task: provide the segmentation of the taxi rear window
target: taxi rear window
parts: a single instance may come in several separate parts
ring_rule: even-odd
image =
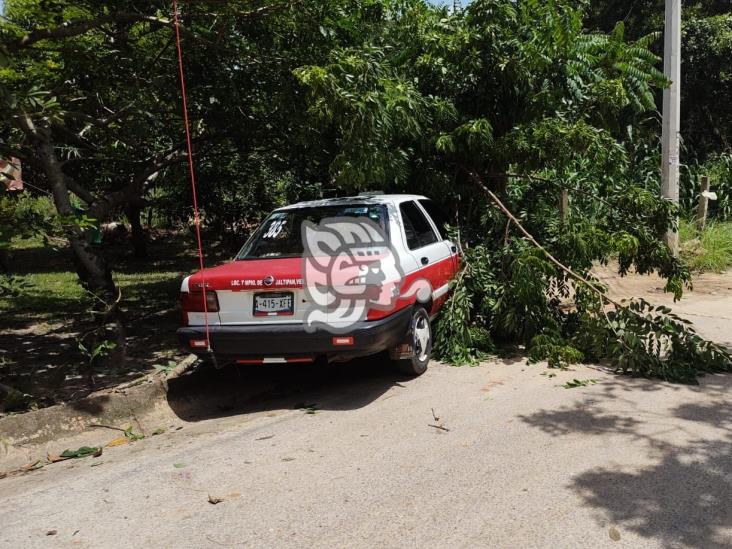
[[[381,227],[383,231],[387,234],[387,214],[385,204],[347,204],[341,205],[310,207],[306,207],[273,212],[256,231],[236,256],[236,260],[288,257],[300,257],[303,253],[303,246],[301,234],[301,223],[306,220],[318,224],[324,219],[338,217],[363,217],[369,219]]]

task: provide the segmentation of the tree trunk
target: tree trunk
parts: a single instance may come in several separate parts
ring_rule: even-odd
[[[147,240],[145,232],[140,220],[141,210],[139,204],[132,202],[126,207],[126,214],[131,226],[131,240],[134,256],[139,259],[147,258]]]
[[[81,228],[71,224],[67,235],[69,240],[73,259],[82,286],[102,299],[106,302],[110,302],[117,298],[117,290],[112,277],[111,271],[104,257],[92,246],[86,233]],[[71,219],[75,214],[71,204],[66,179],[52,146],[48,129],[35,130],[33,135],[37,157],[50,184],[56,209],[61,216]]]
[[[106,326],[110,321],[114,323],[117,339],[117,351],[118,360],[125,360],[126,333],[123,315],[119,305],[120,295],[113,280],[111,270],[103,255],[93,246],[87,233],[79,227],[71,223],[67,234],[72,252],[72,257],[81,285],[96,297],[93,307],[98,313],[98,329],[93,332],[93,345],[97,344],[98,334],[103,334]],[[51,187],[55,206],[61,216],[72,218],[75,214],[70,201],[66,178],[54,152],[48,130],[33,132],[37,156]],[[89,375],[93,385],[93,370],[90,364]]]

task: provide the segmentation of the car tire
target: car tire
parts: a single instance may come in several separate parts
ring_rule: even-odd
[[[419,376],[425,372],[431,357],[432,345],[432,333],[429,315],[426,309],[421,306],[416,306],[413,312],[407,332],[405,341],[411,345],[412,352],[410,357],[393,360],[394,366],[401,372],[410,376]]]

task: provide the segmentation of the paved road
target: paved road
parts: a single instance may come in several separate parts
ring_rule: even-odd
[[[168,432],[132,444],[106,449],[103,456],[62,462],[25,475],[0,479],[0,547],[562,547],[731,547],[732,539],[732,376],[708,376],[698,388],[620,377],[586,365],[559,374],[517,359],[459,368],[435,364],[418,380],[399,379],[376,360],[325,368],[295,366],[195,372],[172,383],[168,406],[144,421],[147,432],[167,426]],[[705,305],[699,299],[681,303],[679,310],[698,317],[702,333],[729,342],[732,298],[716,296]],[[591,386],[567,390],[559,386],[571,378],[598,380]],[[102,431],[88,442],[105,442],[116,435]]]
[[[729,547],[732,543],[732,413],[729,398],[732,376],[710,376],[701,387],[677,386],[618,377],[584,366],[549,379],[543,366],[507,361],[472,368],[435,365],[419,380],[401,381],[371,361],[327,371],[259,370],[252,385],[267,389],[267,395],[239,400],[231,398],[246,382],[231,371],[196,374],[188,383],[199,388],[186,403],[177,402],[179,417],[167,422],[184,428],[129,445],[107,449],[102,457],[59,463],[24,476],[0,480],[0,544],[4,547],[150,547]],[[597,379],[596,385],[568,390],[557,386],[568,378]],[[293,406],[316,405],[314,414]],[[224,500],[215,505],[208,502],[209,495]]]

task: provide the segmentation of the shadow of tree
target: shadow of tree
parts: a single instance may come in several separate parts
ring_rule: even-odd
[[[62,250],[48,246],[43,246],[34,245],[26,247],[16,247],[12,249],[10,253],[12,273],[20,275],[34,273],[44,273],[73,271],[74,267],[70,255]]]
[[[703,440],[678,451],[666,451],[659,463],[633,472],[622,472],[606,468],[589,471],[575,477],[572,486],[588,505],[605,511],[612,521],[647,538],[660,539],[665,546],[676,547],[682,544],[693,547],[715,548],[730,547],[732,542],[732,443]]]
[[[0,299],[0,381],[31,396],[30,403],[41,406],[78,400],[93,391],[124,383],[151,371],[154,364],[182,357],[175,333],[180,321],[178,310],[180,283],[184,275],[197,270],[198,263],[194,238],[191,232],[155,230],[149,236],[147,259],[133,257],[130,242],[123,240],[104,244],[101,249],[109,262],[122,292],[121,306],[127,329],[126,357],[121,361],[119,355],[111,355],[94,366],[94,386],[90,382],[88,359],[79,351],[77,338],[94,327],[89,311],[91,300],[79,285],[68,250],[43,246],[37,241],[21,242],[9,252],[12,272],[24,279],[23,291],[11,298]],[[206,233],[207,264],[212,265],[232,257],[242,242],[222,243],[217,233]],[[104,337],[115,338],[111,332]]]
[[[641,422],[632,417],[606,413],[588,408],[579,403],[574,406],[557,410],[543,411],[529,415],[518,417],[524,422],[543,431],[552,435],[564,435],[574,432],[581,432],[591,434],[616,433],[635,435],[638,426]]]
[[[557,437],[576,434],[617,436],[632,441],[633,454],[628,456],[631,463],[640,459],[651,464],[639,466],[597,467],[576,475],[569,486],[590,507],[597,510],[600,524],[609,521],[643,537],[658,540],[666,547],[686,546],[711,548],[732,547],[732,409],[728,396],[732,390],[732,376],[716,375],[703,378],[701,387],[685,387],[644,380],[621,378],[606,382],[587,395],[583,401],[557,409],[540,411],[519,417],[524,423]],[[666,390],[673,400],[678,395],[686,401],[666,409],[656,409],[645,406],[637,396],[649,384],[656,384],[656,391]]]
[[[720,427],[732,430],[732,403],[727,402],[723,405],[719,405],[714,403],[688,403],[678,406],[675,411],[675,416],[686,421],[701,422]]]

